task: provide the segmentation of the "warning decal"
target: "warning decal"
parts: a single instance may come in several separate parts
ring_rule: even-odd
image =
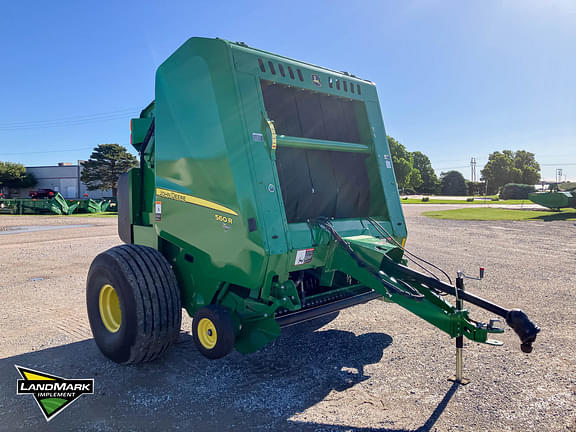
[[[155,221],[161,221],[162,211],[162,202],[160,201],[156,201],[155,204]]]
[[[312,248],[310,249],[298,250],[296,254],[295,265],[301,265],[306,264],[311,262],[312,260],[314,249]]]

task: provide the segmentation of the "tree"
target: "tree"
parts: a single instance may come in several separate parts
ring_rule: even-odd
[[[412,152],[413,164],[413,168],[419,171],[422,182],[419,186],[415,187],[416,191],[420,193],[431,194],[438,192],[439,185],[439,181],[432,166],[429,158],[424,154],[418,151]]]
[[[391,136],[387,136],[388,142],[390,149],[395,174],[399,189],[409,188],[420,193],[436,193],[438,188],[438,180],[428,157],[419,151],[410,153],[407,148]]]
[[[10,162],[0,162],[0,192],[3,192],[3,188],[25,188],[34,186],[37,182],[33,175],[26,172],[26,168],[22,164]]]
[[[466,195],[467,191],[466,184],[465,180],[462,174],[458,171],[450,171],[446,172],[442,172],[440,176],[441,188],[441,193],[444,195]]]
[[[399,189],[403,189],[409,186],[409,182],[413,167],[413,163],[411,155],[404,146],[392,137],[388,136],[387,138],[390,149],[395,174]]]
[[[522,170],[521,179],[521,184],[533,185],[537,184],[540,180],[540,166],[538,162],[537,162],[533,153],[522,150],[518,150],[514,156],[514,162],[515,168]]]
[[[540,179],[540,167],[533,153],[522,150],[515,152],[509,150],[505,150],[501,152],[494,152],[490,154],[488,162],[481,171],[481,175],[487,183],[487,188],[489,193],[496,193],[499,188],[509,183],[536,184]]]
[[[408,182],[408,186],[416,191],[420,188],[423,183],[423,182],[420,171],[416,168],[412,168],[410,173]]]
[[[138,165],[137,159],[131,154],[127,152],[126,148],[118,144],[101,144],[94,148],[89,160],[82,163],[83,169],[81,176],[81,181],[87,185],[88,190],[105,190],[112,189],[113,196],[116,197],[119,177],[130,169]]]

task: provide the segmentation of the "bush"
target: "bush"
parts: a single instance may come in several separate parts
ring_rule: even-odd
[[[467,194],[467,189],[464,177],[460,172],[456,171],[449,171],[445,173],[443,171],[440,176],[441,180],[441,195],[448,195],[463,196]]]
[[[465,200],[468,202],[473,202],[474,200],[474,198],[473,197],[469,197]]]
[[[513,183],[510,183],[503,186],[500,194],[500,198],[505,200],[510,199],[528,199],[528,194],[535,191],[534,185],[517,184]]]
[[[421,200],[423,202],[427,202],[429,201],[429,197],[422,197]]]

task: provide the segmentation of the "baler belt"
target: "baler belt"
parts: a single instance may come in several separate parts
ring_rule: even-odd
[[[366,169],[367,155],[359,153],[325,150],[317,150],[285,147],[279,146],[276,152],[276,164],[288,223],[302,222],[321,216],[339,218],[368,217],[375,210],[371,208],[371,193],[370,181]]]

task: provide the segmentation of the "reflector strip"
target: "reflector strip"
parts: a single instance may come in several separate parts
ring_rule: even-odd
[[[274,123],[272,121],[268,120],[267,121],[271,133],[272,139],[272,144],[271,146],[272,150],[276,150],[277,146],[277,135],[275,129]]]

